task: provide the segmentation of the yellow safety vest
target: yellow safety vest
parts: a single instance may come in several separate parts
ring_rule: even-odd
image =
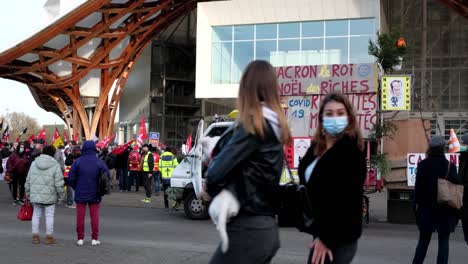
[[[143,165],[143,170],[144,172],[148,172],[150,171],[148,163],[148,158],[150,154],[151,156],[151,152],[149,152],[145,155]]]
[[[178,164],[178,162],[175,156],[170,152],[165,152],[160,156],[159,165],[159,170],[163,179],[170,179],[175,168]]]

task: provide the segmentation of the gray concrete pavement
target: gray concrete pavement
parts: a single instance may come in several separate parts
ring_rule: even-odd
[[[87,240],[82,248],[75,245],[75,210],[62,207],[57,208],[55,219],[55,234],[59,243],[51,246],[42,244],[36,245],[31,244],[30,222],[21,222],[15,219],[18,207],[11,205],[6,186],[0,181],[0,263],[32,263],[36,264],[55,263],[87,264],[102,263],[207,263],[215,249],[218,242],[217,233],[210,221],[193,221],[186,219],[182,210],[171,215],[162,209],[162,197],[157,197],[150,206],[140,203],[144,193],[114,193],[106,198],[102,205],[101,214],[101,246],[95,247],[90,246],[90,227],[88,221],[86,227]],[[417,240],[417,230],[414,226],[379,223],[372,223],[365,228],[360,244],[357,257],[354,263],[410,263]],[[281,248],[274,260],[274,263],[304,263],[308,253],[307,246],[311,239],[308,235],[299,233],[292,229],[281,229]],[[461,230],[457,230],[451,241],[451,263],[468,264],[468,246],[462,242]],[[437,242],[433,241],[428,254],[427,263],[435,263]]]

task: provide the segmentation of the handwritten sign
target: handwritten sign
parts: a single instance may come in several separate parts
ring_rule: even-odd
[[[426,154],[422,153],[408,153],[407,156],[407,180],[408,186],[412,187],[415,186],[417,169],[417,165],[423,160],[426,158]],[[445,154],[447,160],[448,160],[453,163],[457,166],[458,169],[459,165],[459,154],[455,153],[451,153],[453,154]]]
[[[160,133],[158,132],[150,132],[149,135],[149,144],[153,146],[151,147],[155,147],[154,148],[159,146]]]
[[[378,106],[377,89],[377,68],[375,64],[336,64],[332,65],[285,66],[276,68],[276,71],[279,83],[280,94],[283,102],[286,107],[285,112],[288,118],[293,137],[309,137],[314,136],[318,126],[319,120],[319,110],[322,99],[328,94],[332,92],[340,92],[346,95],[352,104],[357,114],[357,121],[362,133],[363,137],[368,138],[374,126],[377,122],[377,110]]]
[[[277,67],[276,71],[279,84],[280,95],[285,96],[295,96],[315,94],[327,94],[333,92],[339,92],[347,94],[352,93],[372,93],[377,92],[377,68],[376,64],[334,64],[332,65],[321,65],[291,66]]]
[[[411,110],[411,76],[407,75],[402,76],[386,76],[382,77],[382,110],[387,111],[385,110],[391,111],[400,110],[407,111]]]

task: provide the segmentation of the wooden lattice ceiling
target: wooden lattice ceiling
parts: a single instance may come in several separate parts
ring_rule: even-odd
[[[0,54],[0,77],[14,80],[27,84],[39,105],[45,109],[61,116],[69,127],[71,133],[83,131],[85,137],[89,139],[98,132],[101,137],[111,134],[118,104],[127,78],[136,60],[144,49],[159,32],[195,8],[197,0],[90,0],[74,10],[64,17],[29,39]],[[96,95],[87,95],[83,88],[91,77],[98,79],[98,85],[100,89]],[[93,101],[92,112],[86,109],[88,101]]]

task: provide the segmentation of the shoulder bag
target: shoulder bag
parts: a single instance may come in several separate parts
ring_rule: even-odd
[[[279,186],[279,197],[278,220],[278,225],[281,227],[295,227],[302,232],[311,233],[312,229],[312,225],[314,221],[312,215],[312,209],[306,186],[296,183],[293,177],[290,169],[286,161],[286,173],[289,173],[290,182]]]
[[[464,186],[452,183],[448,179],[450,172],[451,163],[448,161],[448,168],[446,173],[445,178],[438,178],[438,195],[437,200],[439,204],[446,204],[454,208],[459,209],[463,206],[463,196]]]

